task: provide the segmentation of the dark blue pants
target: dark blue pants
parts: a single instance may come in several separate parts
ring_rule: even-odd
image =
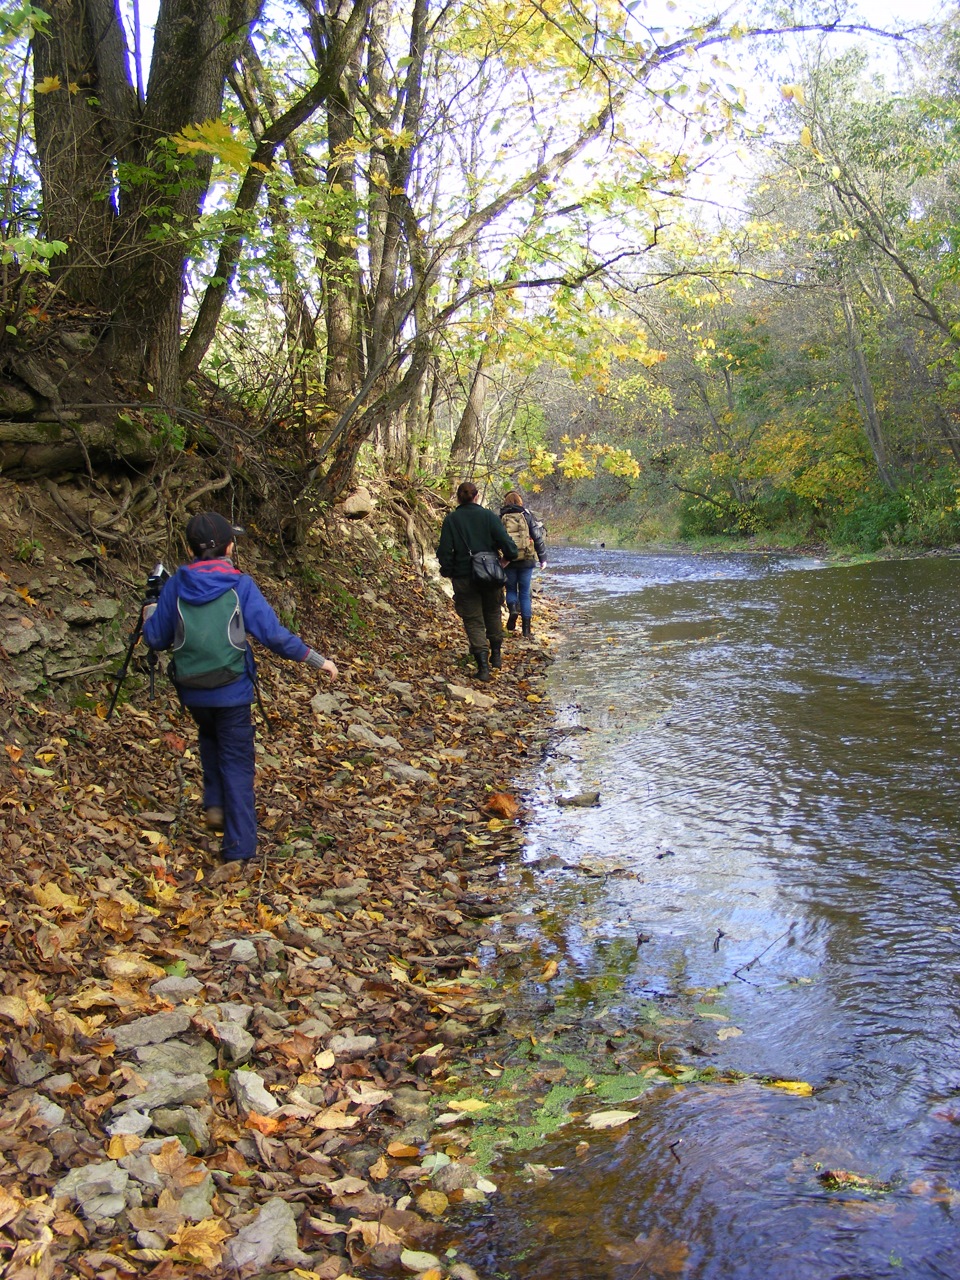
[[[510,613],[518,613],[523,620],[530,620],[532,616],[531,582],[536,561],[531,560],[518,563],[514,562],[507,566],[506,601]]]
[[[224,813],[224,829],[222,855],[225,861],[246,860],[256,856],[257,826],[254,787],[255,768],[254,735],[250,704],[238,706],[188,708],[198,726],[200,755],[204,781],[203,808],[220,807]]]

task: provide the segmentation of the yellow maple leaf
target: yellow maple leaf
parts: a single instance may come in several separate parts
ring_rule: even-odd
[[[485,1109],[489,1106],[489,1103],[473,1098],[458,1100],[453,1100],[448,1105],[450,1111],[465,1113],[475,1113]]]
[[[221,1244],[228,1234],[221,1221],[214,1218],[209,1218],[195,1224],[185,1223],[171,1238],[180,1254],[202,1265],[210,1267],[218,1267],[222,1260]]]
[[[57,75],[44,77],[35,87],[35,93],[43,95],[51,93],[60,89],[61,85],[59,77]]]

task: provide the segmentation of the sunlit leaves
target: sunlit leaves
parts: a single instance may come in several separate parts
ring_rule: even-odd
[[[223,119],[213,119],[197,124],[189,124],[171,138],[180,154],[206,154],[218,157],[223,164],[239,173],[245,172],[250,162],[251,151],[240,142],[228,124]]]

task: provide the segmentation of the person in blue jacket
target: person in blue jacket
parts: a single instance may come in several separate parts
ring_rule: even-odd
[[[211,830],[223,830],[222,855],[224,862],[248,862],[256,854],[257,828],[254,787],[255,759],[251,705],[255,696],[255,662],[245,637],[247,633],[283,658],[304,662],[336,680],[338,667],[284,627],[250,576],[242,573],[233,563],[235,528],[219,513],[205,512],[193,516],[186,526],[186,539],[196,558],[191,564],[181,566],[164,585],[156,603],[144,606],[144,641],[154,650],[174,649],[173,679],[180,699],[197,723],[204,789],[203,802],[205,823]],[[184,647],[184,617],[191,616],[189,608],[216,601],[230,591],[239,605],[240,620],[231,619],[231,637],[239,624],[237,643],[239,674],[228,671],[213,678],[224,681],[205,688],[200,680],[185,684],[176,677],[177,652]]]

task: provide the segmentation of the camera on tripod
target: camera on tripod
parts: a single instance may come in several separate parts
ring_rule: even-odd
[[[146,581],[146,589],[144,597],[144,603],[151,603],[156,602],[164,585],[170,576],[162,562],[157,562]]]
[[[153,612],[164,585],[170,576],[162,562],[158,562],[147,577],[146,587],[140,608],[137,622],[121,668],[115,678],[116,684],[106,717],[107,721],[111,719],[135,649],[141,637],[145,617]],[[157,659],[155,651],[151,649],[148,655],[150,698],[154,696]]]

